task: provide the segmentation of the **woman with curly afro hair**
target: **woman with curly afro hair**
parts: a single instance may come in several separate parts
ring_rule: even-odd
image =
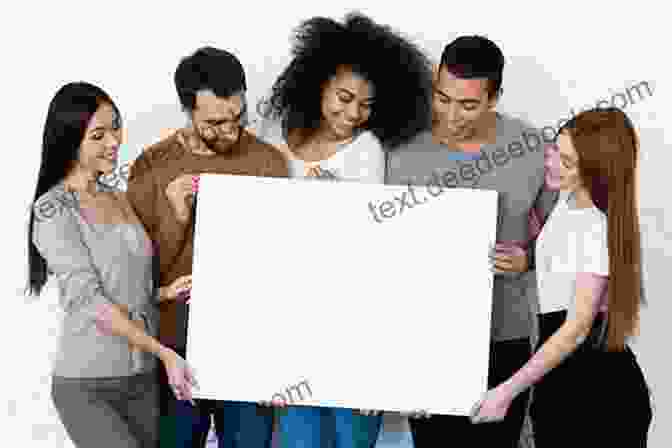
[[[386,26],[378,24],[358,13],[350,13],[341,24],[329,18],[314,17],[302,22],[296,31],[291,62],[274,83],[270,97],[259,105],[263,121],[257,130],[259,138],[276,146],[288,159],[292,177],[342,180],[366,183],[384,183],[386,153],[408,142],[419,133],[431,127],[432,64],[418,47]],[[374,412],[341,408],[289,406],[280,418],[280,431],[285,447],[371,448],[376,443],[382,418]]]

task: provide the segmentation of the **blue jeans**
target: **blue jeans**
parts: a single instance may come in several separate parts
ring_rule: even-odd
[[[354,413],[352,409],[298,406],[290,406],[280,411],[279,426],[281,448],[372,448],[376,443],[382,420],[382,416],[364,416]]]
[[[270,448],[272,436],[273,409],[260,407],[256,403],[228,401],[220,401],[195,399],[196,407],[192,406],[188,401],[179,401],[175,399],[168,385],[164,370],[162,368],[162,395],[160,429],[160,448],[205,448],[207,440],[207,436],[211,425],[211,416],[214,416],[215,430],[218,440],[218,448]],[[179,355],[184,356],[184,351],[175,350]]]

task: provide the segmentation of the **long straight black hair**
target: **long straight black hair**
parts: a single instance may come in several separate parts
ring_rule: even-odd
[[[67,83],[59,89],[50,103],[43,132],[43,137],[41,161],[33,203],[54,186],[63,180],[79,159],[79,149],[90,120],[101,105],[108,104],[112,106],[119,118],[120,116],[117,107],[109,95],[99,87],[85,82]],[[28,257],[28,280],[25,292],[29,295],[39,296],[46,282],[48,273],[46,260],[41,256],[32,241],[35,217],[34,210],[31,204],[27,235]]]

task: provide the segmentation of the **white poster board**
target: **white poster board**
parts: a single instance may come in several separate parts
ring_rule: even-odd
[[[289,404],[389,410],[426,410],[431,413],[465,415],[487,388],[493,274],[489,271],[488,252],[496,237],[497,192],[483,190],[447,189],[434,198],[425,187],[415,187],[415,203],[408,187],[204,174],[200,183],[194,245],[193,285],[188,326],[187,359],[194,368],[201,389],[193,391],[196,398],[239,401],[284,400]]]

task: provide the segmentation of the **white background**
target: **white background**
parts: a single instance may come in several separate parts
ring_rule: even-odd
[[[55,338],[53,331],[57,317],[53,290],[37,303],[28,305],[17,290],[26,281],[26,212],[35,190],[43,126],[49,101],[63,83],[82,79],[100,85],[112,95],[123,113],[129,139],[123,159],[133,158],[143,146],[159,139],[162,129],[183,124],[172,77],[179,58],[208,43],[237,53],[246,68],[251,103],[267,90],[288,60],[290,30],[302,20],[316,14],[338,17],[356,7],[378,21],[390,23],[415,39],[437,60],[444,45],[461,33],[482,33],[499,43],[507,58],[500,110],[529,119],[540,126],[565,118],[570,109],[592,105],[641,81],[649,81],[654,96],[625,107],[641,131],[642,157],[640,208],[646,260],[646,277],[650,306],[642,316],[642,335],[634,346],[654,395],[654,419],[649,446],[663,448],[672,438],[672,386],[669,381],[668,353],[670,304],[668,282],[672,233],[667,229],[672,219],[668,185],[671,156],[669,123],[670,73],[668,51],[670,39],[668,5],[658,1],[640,1],[621,4],[606,1],[516,2],[393,2],[373,1],[341,1],[331,4],[309,1],[259,2],[185,2],[169,5],[163,2],[14,2],[4,11],[0,37],[2,61],[1,82],[4,164],[2,188],[7,201],[4,206],[5,256],[2,277],[4,297],[2,336],[4,343],[0,406],[4,438],[25,442],[31,436],[31,446],[58,446],[61,435],[48,395],[49,360]]]

